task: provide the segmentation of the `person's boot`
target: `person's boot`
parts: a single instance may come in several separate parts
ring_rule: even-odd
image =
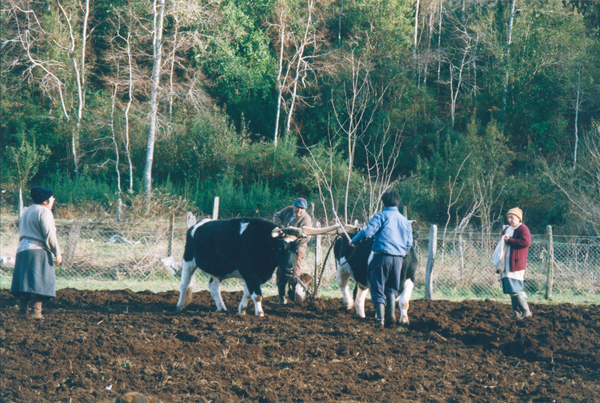
[[[43,315],[42,314],[42,299],[36,296],[32,296],[31,300],[32,304],[32,312],[30,316],[31,319],[44,319]]]
[[[21,294],[18,300],[19,308],[19,315],[24,318],[28,318],[28,314],[30,299],[30,294],[26,294],[24,293],[22,294]]]
[[[286,304],[287,302],[286,294],[287,288],[287,283],[283,282],[285,283],[282,283],[278,284],[278,291],[279,299],[278,304]]]
[[[382,303],[378,303],[375,308],[376,312],[375,327],[378,329],[383,329],[384,327],[385,321],[384,317],[385,313],[385,305]]]
[[[511,299],[511,303],[513,311],[513,315],[507,315],[508,318],[513,319],[520,319],[522,314],[520,310],[520,307],[517,300],[517,295],[510,295]]]
[[[528,304],[526,300],[526,296],[524,292],[521,292],[517,294],[517,304],[519,305],[520,309],[520,314],[518,318],[519,319],[523,319],[532,316],[532,314],[528,306]]]
[[[386,297],[385,314],[385,326],[388,327],[392,327],[395,325],[396,321],[395,310],[396,300],[395,295],[391,294]]]

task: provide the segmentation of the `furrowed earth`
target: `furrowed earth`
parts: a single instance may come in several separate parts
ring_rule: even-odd
[[[192,304],[181,313],[175,310],[179,292],[86,291],[70,289],[58,290],[56,298],[44,306],[44,321],[24,320],[18,316],[15,298],[4,288],[0,293],[0,401],[8,402],[113,402],[118,395],[131,391],[141,392],[165,402],[562,402],[600,402],[600,305],[558,305],[530,304],[534,317],[518,321],[505,318],[510,312],[509,302],[422,300],[411,301],[409,313],[411,325],[375,331],[371,318],[375,312],[367,300],[367,319],[362,319],[342,307],[341,299],[319,299],[298,304],[278,305],[276,296],[264,299],[265,318],[255,317],[252,302],[247,316],[236,315],[242,292],[222,293],[230,313],[218,313],[208,290],[196,293]]]

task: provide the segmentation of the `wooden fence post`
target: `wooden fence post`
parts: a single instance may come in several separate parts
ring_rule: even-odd
[[[407,206],[403,206],[403,214],[405,218],[408,218],[407,213]]]
[[[548,301],[552,296],[553,283],[554,269],[554,254],[553,239],[552,226],[548,225],[546,229],[547,253],[547,274],[546,295],[545,297]]]
[[[74,221],[71,227],[68,238],[63,255],[63,260],[62,264],[66,269],[70,269],[73,264],[75,253],[81,231],[82,223],[78,221]]]
[[[461,277],[464,276],[465,264],[464,254],[463,241],[462,233],[459,233],[458,238],[458,243],[459,261],[461,272]]]
[[[22,193],[22,189],[20,187],[19,189],[19,199],[18,212],[18,216],[20,220],[24,210],[24,206]]]
[[[190,212],[187,212],[186,219],[186,224],[188,229],[196,224],[197,220],[195,216],[195,215]]]
[[[428,258],[426,270],[425,291],[425,299],[432,299],[432,272],[436,255],[437,249],[437,225],[432,225],[430,229],[429,241],[428,254]]]
[[[117,205],[116,220],[117,222],[121,222],[122,220],[122,199],[119,197],[117,201]]]
[[[322,266],[322,252],[321,235],[315,235],[315,260],[314,277],[313,281],[314,289],[313,293],[316,298],[320,296],[317,295],[318,287],[317,281],[318,281],[319,270]],[[315,224],[315,228],[320,228],[321,226],[319,220]]]
[[[214,199],[213,211],[212,218],[213,220],[217,220],[218,219],[219,211],[219,198],[217,195]]]
[[[169,232],[168,248],[167,252],[167,256],[172,256],[172,250],[174,234],[174,225],[175,215],[176,214],[172,213],[171,218]]]

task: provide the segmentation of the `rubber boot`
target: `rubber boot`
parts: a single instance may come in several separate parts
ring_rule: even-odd
[[[385,326],[388,327],[392,327],[395,325],[396,321],[395,310],[396,300],[395,295],[391,294],[386,297],[385,316]]]
[[[520,309],[520,314],[518,318],[519,319],[523,319],[532,316],[532,314],[528,306],[528,304],[526,300],[526,296],[524,292],[519,292],[517,295],[517,304],[519,305]]]
[[[285,283],[282,283],[278,284],[278,291],[279,299],[278,304],[286,304],[287,302],[286,294],[287,288],[287,283],[283,282]]]
[[[522,314],[520,310],[520,307],[517,300],[517,295],[511,295],[513,294],[510,295],[511,299],[511,303],[513,311],[513,315],[507,315],[508,318],[513,319],[520,319]]]
[[[19,308],[19,315],[24,318],[28,318],[28,314],[30,299],[30,294],[22,293],[24,294],[21,294],[18,300]]]
[[[34,296],[33,295],[31,299],[32,305],[32,312],[30,316],[31,319],[44,319],[43,315],[42,314],[42,300],[38,297]]]
[[[376,310],[375,327],[378,329],[383,329],[384,327],[385,321],[384,317],[385,313],[385,304],[381,303],[380,303],[376,305],[375,310]]]

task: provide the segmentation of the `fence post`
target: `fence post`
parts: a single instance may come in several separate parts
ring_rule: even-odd
[[[167,252],[167,256],[172,256],[172,250],[174,234],[174,225],[175,215],[176,214],[172,213],[171,218],[169,232],[168,248]]]
[[[318,282],[319,269],[322,265],[322,252],[321,235],[315,235],[315,262],[314,277],[313,282],[314,288],[313,292],[315,297],[320,297],[317,295],[318,287],[317,280]],[[315,228],[320,228],[321,226],[319,220],[315,224]]]
[[[186,224],[188,229],[196,224],[197,220],[194,214],[190,212],[187,212],[186,219]]]
[[[117,201],[117,207],[116,218],[117,222],[121,222],[122,218],[122,201],[120,197],[119,197]]]
[[[219,198],[217,195],[214,199],[213,211],[212,218],[213,220],[217,220],[218,219],[219,209]]]
[[[552,226],[548,225],[546,229],[547,253],[547,260],[548,262],[547,267],[547,275],[546,294],[545,298],[548,300],[552,298],[553,279],[554,273],[554,254],[553,241]]]
[[[23,189],[19,188],[19,199],[18,212],[18,216],[20,220],[24,210],[24,206],[22,194],[22,190]]]
[[[461,277],[464,276],[465,264],[464,259],[463,240],[462,233],[459,233],[458,240],[458,244],[459,260],[461,271]]]
[[[429,240],[428,254],[428,258],[426,270],[425,293],[425,299],[432,299],[432,272],[434,264],[436,254],[437,250],[437,225],[432,225],[430,229]]]
[[[403,206],[403,214],[405,218],[409,218],[407,216],[407,206]]]
[[[63,260],[62,264],[65,268],[70,269],[73,263],[74,258],[76,249],[80,235],[81,231],[82,223],[78,221],[74,221],[70,230],[66,246],[63,255]]]

